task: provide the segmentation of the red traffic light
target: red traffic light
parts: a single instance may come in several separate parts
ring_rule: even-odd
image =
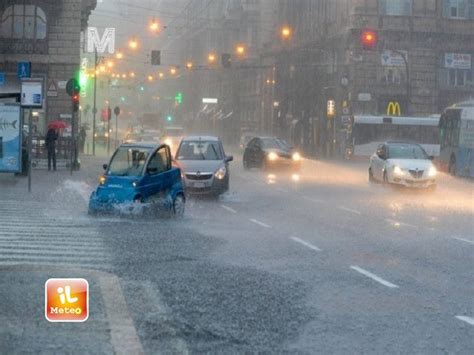
[[[366,29],[361,32],[360,40],[361,44],[364,49],[375,49],[376,46],[378,41],[378,34],[374,30]]]

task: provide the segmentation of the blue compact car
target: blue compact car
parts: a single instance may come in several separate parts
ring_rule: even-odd
[[[170,211],[173,215],[180,216],[184,214],[185,204],[185,197],[180,168],[173,167],[169,146],[149,143],[137,143],[133,144],[124,144],[117,148],[108,165],[104,164],[105,174],[99,178],[99,185],[90,197],[89,206],[89,214],[93,215],[102,212],[109,212],[120,211],[123,206],[135,206],[139,204],[148,204],[161,207]]]

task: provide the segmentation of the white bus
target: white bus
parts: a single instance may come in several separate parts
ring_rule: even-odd
[[[355,115],[348,130],[348,141],[347,143],[349,155],[357,157],[367,157],[372,155],[380,144],[386,141],[400,141],[421,144],[429,156],[439,156],[440,152],[439,133],[439,116],[423,117],[404,117]]]

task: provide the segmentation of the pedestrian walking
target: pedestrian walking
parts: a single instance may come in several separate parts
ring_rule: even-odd
[[[52,128],[50,128],[47,133],[45,139],[45,144],[47,149],[48,161],[48,171],[52,170],[51,169],[51,163],[52,163],[54,171],[56,171],[56,141],[58,138],[58,134],[56,130]]]
[[[84,126],[82,126],[79,133],[80,153],[84,154],[84,151],[86,139],[87,134]]]

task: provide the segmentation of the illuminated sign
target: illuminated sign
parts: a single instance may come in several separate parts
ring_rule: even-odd
[[[100,38],[98,29],[95,27],[89,27],[87,30],[87,51],[90,53],[94,53],[96,49],[97,52],[102,54],[107,52],[112,55],[115,51],[115,28],[105,28],[103,35]]]
[[[327,103],[327,117],[329,118],[333,118],[335,116],[336,112],[335,105],[335,101],[333,100],[328,100]]]
[[[390,102],[387,108],[387,115],[392,116],[401,116],[401,112],[400,105],[398,102]]]

